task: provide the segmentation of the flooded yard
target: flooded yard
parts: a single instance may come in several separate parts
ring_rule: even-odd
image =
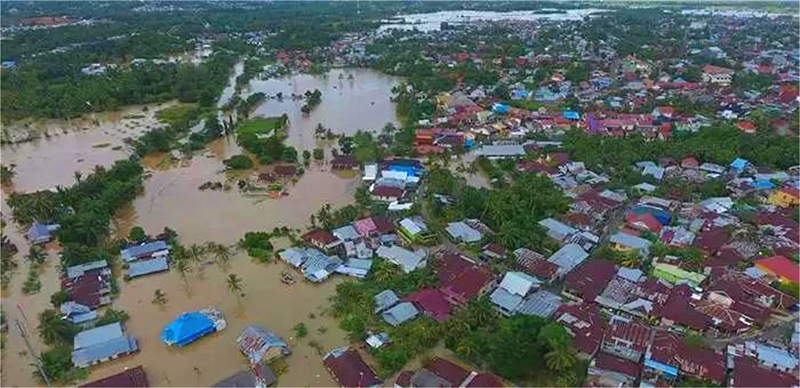
[[[323,366],[320,353],[349,344],[344,333],[324,311],[337,283],[348,280],[336,275],[323,284],[298,283],[290,287],[279,282],[284,263],[264,264],[252,262],[243,252],[235,255],[227,272],[214,265],[194,270],[185,281],[174,271],[125,282],[120,279],[120,296],[111,307],[127,311],[131,317],[127,324],[128,332],[139,339],[140,353],[91,368],[90,381],[120,372],[126,367],[144,365],[152,386],[208,386],[246,366],[234,342],[237,336],[247,325],[258,324],[271,329],[288,340],[294,351],[286,360],[284,373],[279,376],[280,386],[331,386],[335,384]],[[301,178],[287,185],[288,196],[277,199],[242,194],[235,183],[242,177],[225,171],[221,160],[242,152],[232,137],[217,140],[190,160],[176,162],[163,155],[148,156],[142,161],[148,171],[144,193],[118,214],[111,227],[117,235],[124,235],[132,226],[140,226],[153,235],[168,227],[177,231],[184,245],[212,241],[232,246],[246,232],[284,226],[302,229],[309,223],[309,216],[327,202],[337,207],[351,202],[359,177],[333,174],[328,166],[312,164]],[[49,132],[37,140],[2,147],[3,165],[15,164],[14,188],[4,188],[3,198],[12,190],[26,192],[73,184],[75,170],[88,175],[96,165],[108,165],[131,154],[122,142],[125,137],[134,137],[157,125],[154,106],[145,111],[140,107],[87,119],[33,124],[21,129]],[[288,94],[318,88],[323,92],[322,102],[309,116],[300,113],[301,101],[267,99],[252,115],[290,115],[289,142],[300,150],[327,144],[313,137],[313,131],[319,122],[337,132],[353,133],[358,129],[380,129],[386,122],[396,122],[394,107],[389,98],[398,79],[363,70],[333,70],[327,77],[299,75],[277,80],[257,81],[244,94],[260,91],[273,95],[279,91]],[[27,243],[13,223],[5,231],[20,250],[16,257],[19,267],[3,297],[3,310],[10,325],[2,361],[2,386],[39,386],[33,375],[34,367],[15,323],[17,319],[24,325],[36,354],[46,349],[36,333],[39,313],[49,307],[50,295],[58,290],[57,247],[50,247],[50,257],[41,276],[42,290],[38,294],[25,295],[20,291],[27,272]],[[214,306],[225,314],[229,328],[181,349],[169,348],[159,340],[162,328],[182,312]],[[239,299],[227,291],[224,278],[231,272],[242,278],[246,295]],[[209,181],[230,183],[230,190],[198,190],[199,186]],[[295,340],[292,328],[302,321],[308,328],[308,337]],[[161,289],[169,300],[164,307],[151,304],[156,289]],[[9,212],[3,199],[2,210],[7,220]]]

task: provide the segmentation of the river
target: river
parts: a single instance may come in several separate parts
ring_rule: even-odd
[[[277,332],[293,345],[293,354],[286,358],[286,371],[278,378],[281,386],[334,386],[315,347],[308,345],[313,339],[323,351],[349,344],[344,333],[324,311],[337,283],[348,280],[335,276],[322,285],[300,282],[290,287],[278,281],[285,265],[253,263],[244,253],[237,253],[226,273],[214,265],[190,274],[185,283],[176,271],[120,282],[120,296],[111,307],[129,312],[128,332],[140,339],[140,353],[91,368],[90,381],[117,373],[130,366],[144,365],[152,386],[208,386],[246,366],[234,340],[245,326],[258,323]],[[189,160],[174,162],[164,155],[149,156],[142,161],[148,171],[144,193],[120,212],[111,225],[116,236],[125,235],[132,226],[142,226],[149,234],[157,234],[166,226],[178,231],[183,245],[213,241],[232,246],[246,232],[284,226],[301,229],[308,223],[309,216],[327,202],[337,207],[351,202],[358,181],[357,177],[333,174],[326,165],[313,163],[297,181],[288,185],[289,195],[276,200],[241,195],[235,184],[239,176],[224,171],[222,160],[241,151],[232,137],[219,139]],[[75,170],[87,174],[97,165],[107,166],[131,153],[122,142],[158,125],[153,116],[159,105],[132,108],[117,113],[96,115],[97,124],[91,119],[40,122],[11,130],[47,131],[50,135],[35,141],[2,146],[3,165],[14,164],[17,174],[12,188],[3,188],[3,213],[8,217],[4,199],[10,190],[25,192],[73,184]],[[363,69],[337,69],[324,76],[299,75],[273,80],[255,80],[242,93],[292,94],[315,89],[322,91],[322,103],[308,115],[301,114],[302,101],[269,99],[256,109],[254,115],[288,114],[290,120],[288,143],[302,150],[328,144],[313,137],[313,130],[319,122],[337,132],[352,134],[358,129],[378,130],[387,122],[397,123],[390,91],[400,80]],[[13,322],[25,322],[35,353],[46,349],[35,333],[38,313],[49,307],[49,296],[58,289],[57,243],[48,248],[50,258],[41,277],[42,292],[28,296],[20,291],[28,270],[23,257],[28,248],[20,230],[10,223],[6,233],[21,249],[16,258],[20,266],[3,296],[3,311],[10,324],[2,365],[2,386],[27,386],[38,385],[22,339]],[[164,326],[182,312],[211,306],[220,309],[227,317],[229,329],[181,349],[168,348],[158,339]],[[232,272],[243,278],[246,296],[238,300],[225,289],[225,277]],[[197,190],[205,181],[229,181],[233,188],[227,191]],[[304,321],[310,334],[302,340],[293,339],[292,326]],[[157,288],[167,295],[168,302],[163,308],[150,303]],[[224,90],[220,104],[232,96],[232,83]]]

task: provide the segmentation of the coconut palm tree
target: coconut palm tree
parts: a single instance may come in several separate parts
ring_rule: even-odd
[[[551,350],[544,356],[547,367],[554,371],[559,372],[567,370],[573,367],[576,362],[575,350],[566,344],[553,342],[551,344]]]
[[[78,331],[77,327],[68,321],[63,319],[56,310],[48,309],[39,314],[39,324],[37,327],[37,331],[45,343],[49,345],[60,343],[71,343],[74,336]]]
[[[638,268],[641,264],[641,258],[637,250],[630,250],[625,256],[621,258],[619,264],[625,267],[634,268]]]
[[[199,268],[203,263],[203,259],[205,254],[205,250],[203,247],[196,244],[191,244],[188,250],[189,257],[194,264]]]
[[[237,298],[237,300],[244,295],[243,290],[243,282],[241,278],[235,274],[230,274],[226,280],[227,287],[229,292],[233,293]]]
[[[39,248],[33,245],[30,249],[28,254],[26,258],[31,264],[35,265],[39,265],[43,264],[46,257],[45,253]]]
[[[165,293],[160,289],[156,289],[154,293],[154,298],[152,302],[154,304],[161,305],[161,306],[165,305],[167,301]]]
[[[216,263],[218,264],[223,271],[227,270],[232,253],[230,248],[225,245],[212,242],[208,242],[206,246],[206,250],[212,254]]]

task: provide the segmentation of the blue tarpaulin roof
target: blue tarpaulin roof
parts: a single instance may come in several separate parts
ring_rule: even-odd
[[[637,206],[632,209],[632,213],[639,215],[646,213],[650,214],[655,218],[663,225],[669,225],[671,218],[671,214],[666,211],[647,206]]]
[[[675,367],[667,365],[651,359],[645,359],[645,366],[658,370],[673,376],[678,376],[678,369]]]
[[[510,111],[510,107],[508,105],[497,103],[496,102],[493,106],[492,110],[496,113],[500,113],[502,114],[507,113]]]
[[[749,166],[750,162],[745,159],[740,158],[736,158],[730,165],[731,168],[741,171],[745,169]]]
[[[202,337],[215,331],[214,322],[207,316],[199,312],[190,312],[183,314],[166,326],[162,334],[162,341],[169,345],[175,345],[181,347],[186,345]]]
[[[562,112],[564,118],[571,120],[578,120],[580,119],[580,115],[578,112],[569,110],[566,110]]]

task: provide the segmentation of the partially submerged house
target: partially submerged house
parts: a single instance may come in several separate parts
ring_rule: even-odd
[[[25,236],[32,245],[44,244],[53,240],[53,233],[59,229],[60,225],[56,224],[43,224],[35,221],[28,230]]]
[[[69,301],[61,304],[59,308],[63,318],[74,324],[81,324],[95,319],[98,317],[97,312],[93,310],[89,307],[73,301]]]
[[[249,326],[239,335],[236,341],[240,350],[247,358],[252,366],[263,363],[268,363],[278,358],[290,355],[291,351],[289,346],[285,341],[272,331],[260,326]]]
[[[158,257],[153,259],[136,261],[129,264],[127,275],[129,279],[156,273],[164,272],[169,270],[169,265],[167,257]]]
[[[331,351],[323,357],[323,364],[336,381],[343,387],[378,387],[382,382],[370,367],[364,361],[356,349],[350,348],[339,348]]]
[[[83,368],[139,351],[137,339],[124,333],[121,323],[113,323],[80,332],[74,337],[73,342],[72,363],[77,367]]]
[[[126,262],[155,257],[167,256],[169,253],[169,248],[165,241],[159,240],[148,242],[142,244],[131,246],[120,251],[120,257]]]
[[[91,387],[104,388],[121,387],[138,388],[149,387],[149,382],[143,366],[137,366],[135,367],[126,369],[123,371],[113,375],[86,383],[79,387]]]
[[[277,381],[277,378],[274,372],[265,364],[258,364],[249,369],[240,371],[237,372],[212,385],[212,387],[251,387],[262,388],[274,385]]]
[[[219,311],[210,309],[195,311],[185,312],[165,327],[162,333],[161,338],[164,343],[171,346],[183,347],[207,335],[223,330],[227,327],[227,323],[222,315]]]

